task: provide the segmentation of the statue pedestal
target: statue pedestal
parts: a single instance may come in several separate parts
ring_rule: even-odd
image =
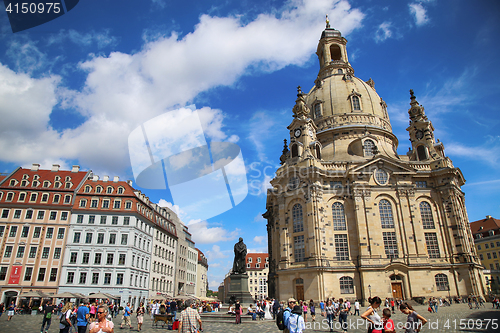
[[[248,274],[244,273],[245,274],[230,274],[230,288],[225,301],[227,303],[229,303],[229,298],[234,295],[235,299],[240,301],[240,305],[241,305],[245,308],[254,303],[252,296],[249,291],[248,282]]]

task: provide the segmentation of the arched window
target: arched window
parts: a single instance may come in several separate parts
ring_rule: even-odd
[[[431,207],[429,203],[424,201],[420,203],[420,210],[423,227],[425,229],[433,229],[435,228]]]
[[[374,156],[374,151],[375,145],[373,141],[369,139],[368,139],[364,141],[363,146],[363,152],[365,157],[370,156]]]
[[[60,197],[61,196],[57,194],[53,196],[53,202],[55,203],[59,203]]]
[[[292,209],[293,225],[293,232],[300,232],[304,230],[303,223],[303,217],[302,206],[299,204],[295,204]]]
[[[332,61],[337,60],[342,60],[341,55],[341,51],[339,45],[334,44],[330,46],[330,51],[331,59]]]
[[[43,183],[43,187],[49,187],[50,186],[50,182],[48,181],[44,181]]]
[[[446,291],[450,290],[449,287],[448,277],[444,274],[439,274],[435,275],[435,280],[436,286],[438,291]]]
[[[332,205],[332,212],[333,224],[334,230],[346,230],[346,224],[344,207],[342,203],[338,202],[337,202]]]
[[[96,193],[101,193],[102,191],[102,187],[98,186],[96,188]]]
[[[113,192],[113,187],[109,186],[107,188],[107,193],[110,194]]]
[[[354,111],[358,111],[361,110],[360,105],[360,101],[358,96],[352,96],[352,108]]]
[[[288,189],[293,190],[298,188],[299,184],[299,178],[297,177],[291,177],[289,180],[288,185]]]
[[[118,194],[123,194],[124,190],[124,188],[123,187],[119,187],[118,190]]]
[[[382,228],[394,228],[394,223],[392,210],[392,206],[390,202],[388,200],[382,199],[379,203],[379,210]]]
[[[341,294],[354,294],[354,287],[353,278],[351,277],[344,276],[339,279],[340,287]]]
[[[418,159],[419,161],[423,161],[427,159],[427,154],[425,146],[421,145],[417,147],[417,153]]]
[[[317,159],[321,159],[321,150],[319,145],[316,145],[315,147],[316,153],[316,157]]]
[[[322,114],[321,109],[321,103],[316,103],[314,106],[314,114],[315,118],[317,118],[321,117]]]
[[[294,158],[292,157],[297,157],[298,155],[298,147],[295,143],[293,146],[292,144],[291,151],[291,157]]]
[[[88,185],[86,186],[85,187],[84,192],[86,193],[90,193],[90,192],[92,188],[92,187]]]

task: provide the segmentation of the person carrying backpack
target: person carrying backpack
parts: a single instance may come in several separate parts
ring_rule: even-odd
[[[50,327],[51,323],[52,314],[54,313],[54,306],[52,306],[52,302],[49,300],[43,308],[43,319],[40,331],[42,333],[47,333]],[[45,327],[45,332],[44,330]]]
[[[288,301],[288,306],[284,310],[280,310],[277,315],[276,318],[276,324],[278,328],[278,329],[284,331],[284,333],[289,333],[288,324],[289,318],[291,314],[291,309],[295,306],[296,302],[297,301],[293,298],[289,298]]]
[[[302,316],[302,310],[301,306],[297,305],[295,305],[289,317],[287,327],[289,332],[292,333],[302,333],[305,328],[305,324],[304,319]]]

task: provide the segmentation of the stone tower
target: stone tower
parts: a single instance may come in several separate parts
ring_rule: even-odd
[[[373,80],[364,81],[354,75],[354,71],[348,60],[346,47],[347,41],[338,30],[331,28],[328,23],[318,43],[317,54],[321,68],[312,88],[306,95],[299,87],[289,131],[289,140],[280,159],[282,165],[271,182],[272,188],[268,190],[266,213],[270,262],[269,289],[270,297],[323,300],[329,297],[366,300],[369,296],[390,297],[408,299],[420,297],[483,294],[481,266],[474,248],[461,186],[466,182],[462,174],[445,154],[443,144],[434,138],[434,128],[411,90],[409,135],[413,146],[407,155],[397,155],[398,139],[392,132],[386,104],[376,92]]]

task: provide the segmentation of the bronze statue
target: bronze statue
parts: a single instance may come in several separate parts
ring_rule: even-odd
[[[247,250],[246,246],[243,242],[243,240],[240,236],[239,241],[239,242],[235,244],[234,248],[235,258],[234,256],[233,269],[233,274],[245,274],[246,272],[246,258]]]

